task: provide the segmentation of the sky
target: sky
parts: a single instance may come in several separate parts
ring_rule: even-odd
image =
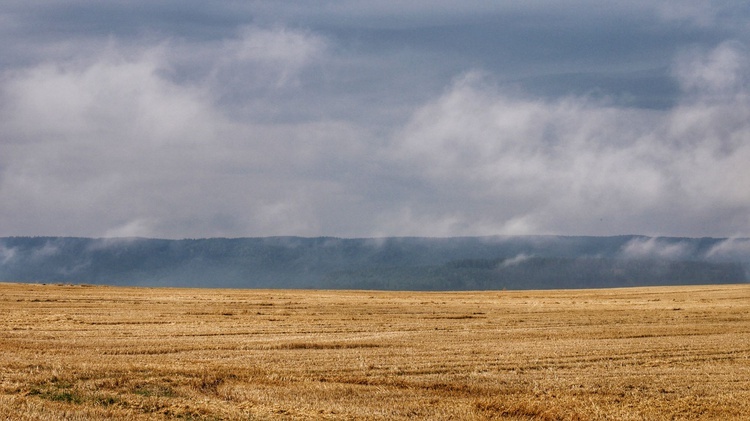
[[[750,4],[744,1],[490,1],[181,1],[6,0],[0,6],[0,236],[55,236],[184,238],[294,235],[347,237],[517,235],[620,235],[750,237]]]

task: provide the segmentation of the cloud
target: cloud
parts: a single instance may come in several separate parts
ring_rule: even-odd
[[[624,38],[607,26],[621,14],[596,9],[594,2],[578,2],[560,17],[547,4],[486,6],[475,2],[465,7],[442,1],[424,14],[421,7],[388,2],[358,7],[331,2],[321,4],[257,2],[251,7],[223,4],[207,18],[208,9],[192,2],[188,21],[173,14],[182,3],[130,12],[108,27],[103,17],[113,7],[82,2],[55,21],[56,31],[27,36],[61,8],[47,3],[33,13],[22,3],[13,4],[12,25],[0,29],[11,54],[0,58],[0,221],[4,235],[54,235],[183,237],[269,235],[334,235],[338,236],[544,234],[746,235],[750,220],[750,175],[748,55],[742,39],[716,44],[712,28],[728,18],[725,8],[715,7],[711,23],[695,24],[687,12],[665,9],[659,30],[628,29]],[[621,73],[670,76],[679,96],[652,101],[672,107],[628,107]],[[617,6],[629,24],[654,24],[652,3]],[[565,72],[585,82],[579,91],[563,83],[557,89],[527,89],[540,80],[553,80]],[[9,39],[30,39],[22,50]],[[670,69],[664,70],[673,51],[680,51]],[[401,10],[398,22],[380,19]],[[583,10],[604,20],[577,17]],[[689,40],[695,47],[677,48]]]
[[[112,250],[119,250],[138,243],[143,237],[131,236],[112,236],[110,237],[106,237],[96,238],[91,241],[87,242],[85,249],[87,253]],[[89,257],[87,257],[82,267],[88,266],[92,263]]]
[[[743,25],[741,21],[747,9],[747,4],[741,1],[715,1],[685,0],[680,2],[666,1],[655,2],[651,4],[656,10],[659,17],[668,22],[672,21],[688,23],[700,28],[705,28],[715,26],[722,26],[726,27],[730,26]]]
[[[630,241],[622,247],[620,253],[624,258],[639,259],[656,258],[674,260],[678,260],[691,255],[694,250],[690,244],[683,242],[675,242],[653,237],[651,238],[637,238]]]
[[[511,258],[505,259],[502,263],[501,265],[503,268],[508,267],[514,266],[524,262],[525,261],[532,257],[526,254],[521,253]]]
[[[40,248],[33,249],[30,258],[32,260],[39,260],[46,259],[59,253],[60,249],[58,245],[51,241],[46,241],[44,245]]]
[[[144,219],[137,219],[124,224],[125,225],[118,226],[108,230],[104,233],[104,237],[111,238],[119,238],[148,237],[154,236],[154,232],[150,222]]]
[[[226,110],[217,86],[227,67],[242,66],[258,71],[240,75],[250,85],[263,86],[264,103],[271,104],[277,90],[295,89],[292,81],[325,43],[303,31],[244,29],[239,38],[227,42],[216,58],[215,70],[202,79],[180,79],[174,75],[182,64],[164,42],[138,49],[114,43],[94,57],[60,63],[46,63],[9,73],[3,82],[2,105],[3,142],[0,146],[1,194],[0,219],[5,226],[27,227],[17,234],[41,234],[105,236],[206,236],[267,235],[289,233],[315,235],[325,223],[335,224],[339,215],[325,216],[333,207],[325,197],[340,195],[343,201],[358,194],[341,187],[338,176],[362,166],[349,158],[367,154],[364,144],[372,137],[350,122],[327,119],[273,122],[250,107],[240,117]],[[259,42],[279,51],[260,50]],[[223,86],[242,83],[236,79]]]
[[[750,137],[750,103],[743,74],[749,70],[742,51],[729,42],[687,61],[683,56],[676,66],[686,92],[684,100],[674,109],[663,111],[626,108],[583,97],[568,97],[553,101],[528,98],[521,94],[504,92],[481,74],[470,73],[458,78],[442,96],[419,109],[392,145],[392,158],[401,162],[404,169],[427,185],[436,197],[413,205],[412,214],[430,214],[430,206],[438,201],[454,224],[475,233],[472,225],[500,233],[579,233],[604,234],[608,232],[675,233],[680,235],[731,234],[747,230],[750,195],[744,186],[750,179],[750,170],[742,163],[750,159],[750,145],[742,140]],[[726,218],[719,223],[717,214]]]
[[[13,263],[16,258],[17,252],[16,248],[8,247],[0,241],[0,264],[5,265],[11,263]]]
[[[747,95],[748,79],[746,70],[749,68],[747,55],[742,45],[736,42],[725,42],[708,51],[703,51],[692,49],[681,54],[676,61],[675,74],[685,94],[692,95],[697,95],[697,100],[706,101],[714,98],[723,99],[730,98],[735,95]]]
[[[653,162],[643,161],[643,155],[648,153],[648,127],[653,125],[654,114],[646,111],[620,109],[588,101],[584,98],[567,98],[553,102],[531,99],[501,92],[476,73],[459,78],[442,97],[419,110],[399,136],[392,151],[394,159],[402,160],[404,167],[411,169],[411,175],[424,180],[438,196],[434,201],[454,204],[454,211],[470,224],[496,225],[492,231],[507,234],[552,233],[560,219],[572,217],[582,203],[587,203],[586,215],[593,220],[612,215],[625,204],[643,211],[659,200],[663,182]],[[657,161],[659,156],[644,156]]]
[[[45,208],[63,218],[48,218],[59,223],[72,223],[67,218],[79,219],[77,230],[85,223],[98,222],[107,225],[106,218],[131,218],[132,213],[153,213],[166,184],[189,182],[190,178],[178,179],[203,168],[215,155],[211,142],[218,138],[224,123],[196,87],[174,85],[160,75],[159,49],[147,49],[135,57],[126,57],[112,51],[106,51],[94,61],[85,63],[45,64],[14,73],[4,86],[3,98],[4,110],[2,118],[5,138],[0,159],[3,174],[2,195],[10,199],[4,201],[5,214],[24,215],[23,208],[31,208],[43,213]]]
[[[24,250],[24,247],[10,247],[4,242],[0,240],[0,266],[4,265],[25,264],[34,264],[39,261],[43,260],[58,254],[60,250],[59,246],[50,241],[46,241],[42,246]]]
[[[275,88],[299,84],[298,75],[302,70],[312,62],[321,58],[326,49],[326,40],[320,35],[291,30],[285,28],[265,29],[251,26],[241,29],[239,38],[231,40],[225,43],[223,55],[225,58],[218,67],[231,67],[244,64],[243,69],[266,73],[261,76],[254,74],[252,78],[255,83],[266,83],[270,77]]]
[[[297,120],[309,110],[308,99],[298,94],[305,89],[314,89],[314,84],[320,83],[320,73],[329,59],[328,42],[321,34],[303,30],[294,30],[283,27],[266,28],[254,26],[244,26],[236,31],[235,36],[205,45],[197,53],[193,44],[180,45],[181,52],[174,58],[185,61],[175,68],[175,72],[197,77],[200,83],[212,94],[215,105],[220,106],[222,113],[244,121],[283,121]]]
[[[162,144],[196,141],[209,135],[210,128],[202,125],[212,114],[201,102],[201,92],[193,87],[174,85],[159,74],[165,63],[160,63],[161,47],[146,48],[135,57],[122,56],[116,47],[104,52],[92,61],[81,63],[77,62],[44,64],[14,73],[5,90],[6,100],[13,105],[6,125],[18,138],[42,141],[76,136],[86,138],[99,136],[107,140]]]
[[[750,239],[746,238],[729,238],[715,245],[705,254],[708,259],[714,259],[724,261],[739,261],[750,262]]]

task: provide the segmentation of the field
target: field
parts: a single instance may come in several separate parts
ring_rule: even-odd
[[[410,419],[600,420],[747,419],[750,415],[750,285],[551,291],[511,291],[431,293],[352,291],[164,289],[55,285],[0,284],[0,419],[26,420],[89,419]]]

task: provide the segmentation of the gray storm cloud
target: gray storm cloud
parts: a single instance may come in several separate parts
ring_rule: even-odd
[[[255,25],[245,23],[220,36],[198,42],[185,38],[154,35],[85,43],[85,48],[57,45],[47,57],[4,68],[0,84],[0,225],[3,235],[48,235],[184,237],[287,235],[383,236],[387,235],[612,234],[750,236],[750,115],[748,51],[741,41],[718,42],[709,47],[683,48],[674,57],[670,76],[679,90],[673,106],[662,108],[632,107],[606,95],[571,93],[561,96],[535,95],[479,62],[431,70],[434,54],[404,48],[380,52],[375,42],[363,48],[371,31],[349,40],[328,25],[319,30],[285,24]],[[663,19],[692,22],[698,27],[710,25],[724,13],[713,7],[710,20],[696,22],[698,2],[681,8],[659,5]],[[376,6],[351,16],[355,23],[381,11]],[[656,252],[656,244],[634,244],[630,252]],[[445,15],[436,12],[427,22],[444,22]],[[422,68],[425,81],[407,75]],[[301,3],[290,16],[308,13]],[[450,74],[450,82],[437,78],[437,74]],[[322,13],[308,21],[327,21]],[[260,8],[258,21],[268,18]],[[6,249],[0,258],[13,258]]]

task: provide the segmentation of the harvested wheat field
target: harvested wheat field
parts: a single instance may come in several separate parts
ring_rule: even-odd
[[[375,419],[662,420],[671,419],[748,419],[750,415],[750,285],[596,290],[426,293],[355,291],[165,289],[52,285],[0,284],[0,419],[26,420],[89,419]]]

